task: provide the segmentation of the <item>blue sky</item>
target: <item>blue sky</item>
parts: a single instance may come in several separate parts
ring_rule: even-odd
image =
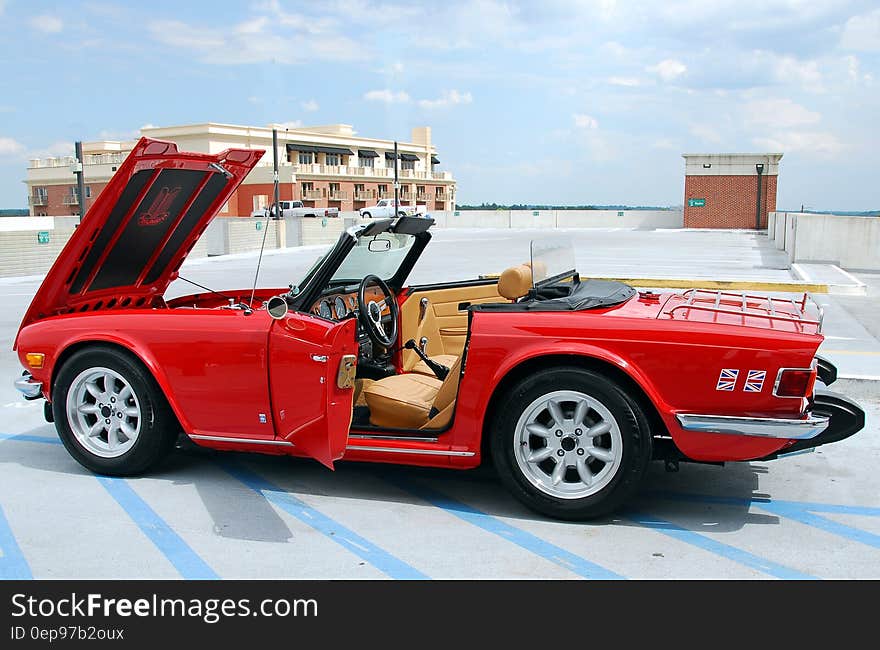
[[[139,127],[211,121],[253,125],[349,123],[363,136],[408,140],[412,126],[431,125],[443,167],[456,174],[459,201],[676,205],[683,201],[683,152],[783,151],[778,207],[851,210],[880,209],[880,2],[833,0],[668,0],[664,2],[474,0],[420,3],[390,0],[151,2],[0,0],[0,207],[25,207],[24,171],[29,157],[70,154],[75,140],[132,138]]]

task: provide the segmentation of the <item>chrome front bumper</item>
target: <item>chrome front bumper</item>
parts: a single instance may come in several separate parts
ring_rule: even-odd
[[[33,400],[42,397],[42,382],[35,381],[30,374],[27,372],[15,380],[14,384],[16,389],[28,400]]]
[[[808,413],[805,418],[797,419],[749,417],[691,414],[676,414],[676,417],[683,430],[707,433],[724,434],[766,438],[804,440],[815,438],[829,427],[831,420],[830,416]]]

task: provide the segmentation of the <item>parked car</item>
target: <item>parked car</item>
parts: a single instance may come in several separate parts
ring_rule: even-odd
[[[864,427],[864,413],[854,401],[815,385],[834,383],[836,368],[815,354],[822,340],[822,315],[808,297],[795,301],[713,291],[654,293],[620,283],[579,278],[570,244],[534,241],[524,263],[508,268],[497,278],[407,286],[407,278],[431,239],[431,219],[406,217],[379,219],[350,228],[304,277],[290,287],[212,291],[171,299],[163,297],[191,247],[264,152],[233,149],[215,155],[177,152],[175,144],[142,138],[95,202],[44,279],[21,324],[14,345],[25,371],[14,383],[27,399],[46,399],[45,411],[69,453],[86,468],[104,475],[133,475],[153,469],[172,449],[181,432],[197,445],[217,449],[311,457],[331,468],[339,459],[467,469],[491,459],[504,485],[526,505],[548,516],[577,520],[609,514],[634,495],[651,461],[713,463],[768,460],[845,439]]]
[[[274,206],[256,209],[251,213],[251,217],[260,218],[266,218],[270,212],[272,219],[292,217],[339,217],[339,212],[338,208],[320,208],[304,206],[303,201],[280,201],[281,211],[281,217],[278,216],[278,211]]]
[[[360,216],[365,219],[374,218],[385,218],[397,216],[411,216],[424,215],[427,209],[425,205],[407,206],[409,205],[398,205],[397,212],[395,216],[394,203],[394,199],[381,199],[373,206],[362,208],[359,211]]]

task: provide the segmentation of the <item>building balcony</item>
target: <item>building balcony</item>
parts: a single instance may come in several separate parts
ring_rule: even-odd
[[[399,195],[399,200],[402,202],[410,202],[413,200],[413,196],[411,193],[401,192]],[[393,194],[392,197],[393,199]]]
[[[302,193],[302,200],[319,200],[324,198],[323,191],[319,189],[313,189],[311,190],[304,190]]]
[[[329,200],[337,201],[348,200],[348,192],[336,190],[337,191],[329,191]]]
[[[327,176],[352,176],[356,177],[390,179],[394,178],[394,169],[383,167],[362,167],[354,165],[343,165],[335,166],[314,163],[316,164],[290,164],[296,174]],[[452,174],[448,172],[432,172],[398,169],[398,178],[407,179],[432,180],[452,180]]]
[[[372,191],[366,190],[368,191],[356,191],[354,194],[354,199],[358,201],[369,201],[374,200],[376,192]]]
[[[79,205],[79,199],[77,195],[66,195],[62,200],[62,204],[69,206],[75,205]]]
[[[420,193],[416,195],[416,201],[419,202],[426,203],[428,199],[428,197],[426,193]]]
[[[48,197],[45,195],[32,195],[28,197],[29,205],[34,206],[44,206],[48,205]]]
[[[433,199],[437,202],[444,202],[448,200],[448,195],[445,193],[436,193]]]
[[[377,193],[378,197],[378,199],[393,199],[394,195],[393,192],[386,191],[382,191]]]

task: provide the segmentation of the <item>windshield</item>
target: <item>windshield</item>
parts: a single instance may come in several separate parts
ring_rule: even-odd
[[[543,239],[531,241],[531,266],[533,270],[533,282],[535,286],[561,279],[574,274],[576,269],[574,251],[571,241],[559,239]]]
[[[393,277],[405,259],[416,239],[413,235],[384,232],[373,236],[361,237],[331,278],[331,283],[336,283],[344,281],[360,281],[366,276],[372,274],[386,281]]]

